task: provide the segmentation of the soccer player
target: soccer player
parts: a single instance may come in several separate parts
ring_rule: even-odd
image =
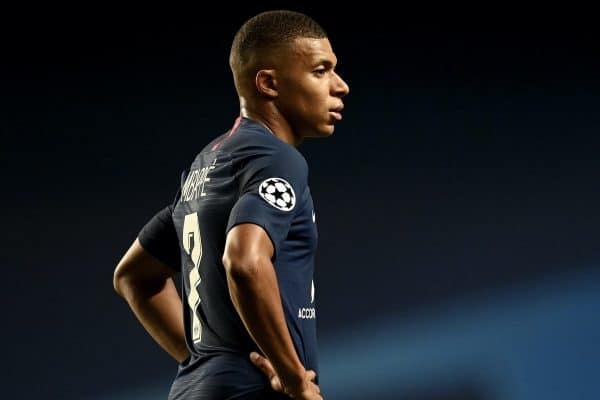
[[[278,10],[258,14],[244,23],[235,36],[230,53],[230,64],[240,103],[240,115],[229,130],[206,145],[182,176],[180,189],[173,204],[157,213],[142,229],[115,269],[113,286],[125,299],[141,323],[158,344],[179,362],[179,370],[170,390],[169,399],[322,399],[318,383],[315,293],[313,278],[317,233],[314,205],[309,188],[307,162],[296,148],[305,138],[331,136],[335,123],[342,119],[343,99],[350,89],[335,70],[337,60],[324,29],[310,17],[297,12]],[[182,278],[182,302],[172,279],[178,271]]]

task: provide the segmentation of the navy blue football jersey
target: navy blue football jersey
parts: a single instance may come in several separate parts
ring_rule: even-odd
[[[269,387],[267,378],[249,362],[249,352],[259,350],[248,333],[230,298],[222,257],[227,233],[238,224],[249,223],[261,226],[271,239],[275,250],[273,260],[288,328],[298,355],[305,368],[318,371],[314,274],[314,258],[317,245],[317,230],[314,207],[308,183],[308,167],[304,158],[296,148],[280,140],[261,124],[246,118],[238,118],[233,128],[210,143],[198,154],[183,178],[176,202],[157,215],[140,231],[139,240],[145,249],[166,263],[181,271],[186,341],[191,353],[190,359],[181,364],[169,398],[189,398],[193,395],[218,398],[213,393],[229,390],[230,396],[262,390]]]

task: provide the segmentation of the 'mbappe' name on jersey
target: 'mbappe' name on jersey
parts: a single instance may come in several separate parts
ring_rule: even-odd
[[[216,158],[211,165],[190,171],[182,188],[180,201],[183,202],[191,201],[207,195],[205,191],[205,184],[211,180],[208,176],[210,170],[215,169]]]

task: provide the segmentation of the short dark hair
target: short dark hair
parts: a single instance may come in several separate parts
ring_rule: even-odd
[[[326,31],[312,18],[302,13],[288,10],[274,10],[263,12],[254,16],[244,23],[235,35],[231,48],[229,61],[233,71],[244,69],[253,54],[261,50],[277,47],[291,42],[297,38],[313,38],[318,39],[327,37]]]

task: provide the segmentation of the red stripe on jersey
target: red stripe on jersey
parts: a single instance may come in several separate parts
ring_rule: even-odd
[[[221,140],[214,145],[211,149],[211,151],[213,151],[217,149],[225,140],[229,138],[235,133],[241,122],[241,116],[238,116],[235,121],[233,126],[228,134]]]

